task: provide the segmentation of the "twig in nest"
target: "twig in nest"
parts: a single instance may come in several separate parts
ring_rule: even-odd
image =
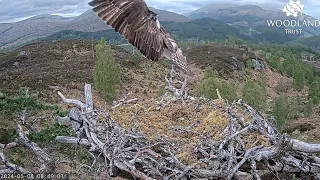
[[[114,109],[124,104],[128,104],[133,102],[138,101],[138,98],[134,98],[126,101],[121,102],[117,104],[112,107]]]

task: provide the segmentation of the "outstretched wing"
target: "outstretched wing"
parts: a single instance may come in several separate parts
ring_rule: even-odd
[[[170,35],[165,32],[163,28],[159,28],[158,20],[157,19],[156,14],[149,10],[146,4],[143,0],[93,0],[88,4],[93,7],[93,11],[97,13],[100,18],[122,35],[143,54],[143,55],[152,60],[158,60],[161,58],[164,48],[170,45],[168,38]]]

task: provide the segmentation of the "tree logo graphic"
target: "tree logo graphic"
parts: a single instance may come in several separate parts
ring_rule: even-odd
[[[297,17],[300,12],[300,15],[302,15],[304,7],[305,6],[301,4],[300,0],[296,1],[290,0],[289,1],[284,7],[282,11],[286,13],[287,16],[290,16]]]

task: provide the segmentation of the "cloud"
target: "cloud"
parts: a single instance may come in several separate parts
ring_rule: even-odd
[[[43,0],[0,0],[0,22],[6,22],[15,21],[23,19],[27,17],[43,14],[56,14],[73,16],[78,15],[89,9],[89,5],[87,5],[88,1],[86,0],[49,0],[51,1]]]
[[[11,22],[21,20],[33,16],[41,14],[55,14],[69,17],[78,15],[84,12],[90,8],[88,4],[87,4],[90,0],[24,0],[0,0],[0,22]],[[221,0],[153,0],[145,0],[148,6],[171,11],[179,13],[186,13],[206,6],[213,5],[221,4]],[[224,0],[223,3],[225,4],[238,5],[251,4],[258,5],[265,8],[272,10],[281,10],[283,7],[289,0]],[[300,0],[305,6],[305,13],[320,19],[320,0]]]

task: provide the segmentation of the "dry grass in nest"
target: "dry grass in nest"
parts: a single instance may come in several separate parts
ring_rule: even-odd
[[[160,110],[156,110],[155,106],[153,102],[139,102],[138,104],[132,105],[124,105],[117,108],[113,111],[112,116],[123,128],[136,128],[146,136],[149,140],[165,139],[176,143],[181,146],[178,156],[182,161],[189,162],[193,162],[197,160],[190,156],[197,144],[200,134],[205,132],[211,134],[216,134],[218,138],[221,130],[223,130],[228,124],[228,120],[219,110],[213,111],[212,107],[202,105],[199,112],[195,112],[195,104],[189,103],[183,105],[180,103],[173,103]],[[190,130],[189,133],[180,129],[186,129]]]
[[[229,124],[229,118],[224,115],[223,109],[215,109],[211,106],[202,104],[199,108],[198,112],[195,110],[196,104],[192,102],[184,104],[180,103],[172,103],[159,111],[156,107],[155,103],[151,101],[143,101],[133,105],[131,104],[121,106],[114,109],[111,115],[120,125],[123,129],[135,128],[145,135],[149,140],[154,141],[160,139],[174,142],[178,148],[177,156],[181,161],[189,164],[198,161],[192,154],[197,145],[201,135],[205,133],[214,140],[220,141],[225,138],[222,134]],[[249,148],[254,146],[261,145],[269,146],[266,138],[259,134],[251,133],[247,133],[243,135],[244,144]],[[244,117],[245,121],[248,122],[250,118],[248,117]]]

